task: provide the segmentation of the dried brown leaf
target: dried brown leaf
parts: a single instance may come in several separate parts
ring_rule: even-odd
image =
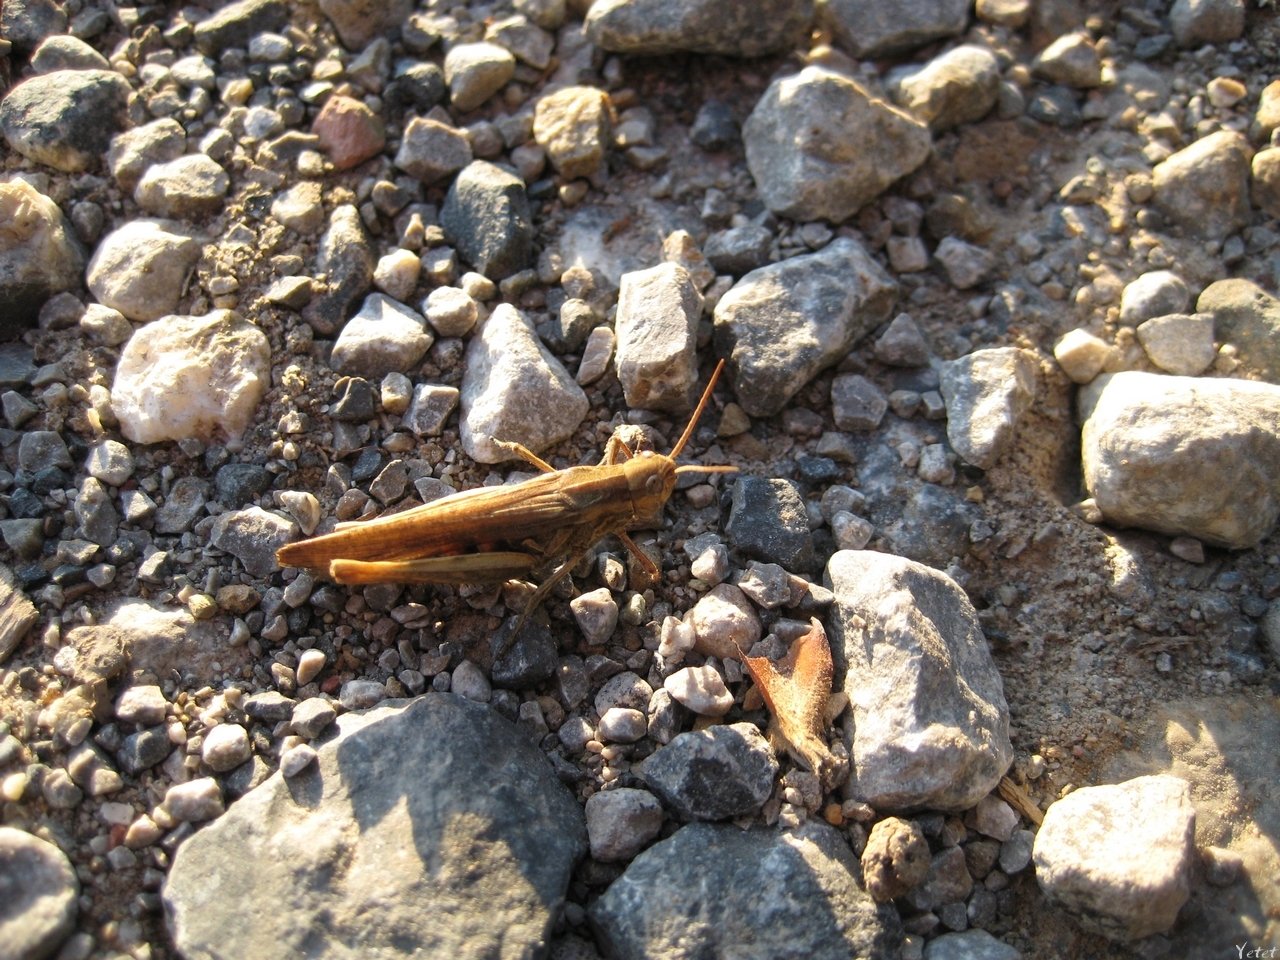
[[[772,716],[771,729],[797,761],[826,781],[838,765],[825,740],[826,710],[831,691],[833,670],[830,647],[822,624],[813,617],[810,630],[795,641],[785,657],[776,666],[766,657],[742,657]]]

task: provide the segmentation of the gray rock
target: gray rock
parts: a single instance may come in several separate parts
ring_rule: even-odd
[[[530,321],[510,304],[499,304],[467,346],[461,394],[460,438],[468,456],[482,463],[497,463],[512,458],[510,453],[494,444],[494,439],[519,442],[537,452],[569,437],[585,417],[590,404],[582,390],[539,340]]]
[[[1191,236],[1221,239],[1246,225],[1250,214],[1249,183],[1252,149],[1244,135],[1232,131],[1220,130],[1194,142],[1156,165],[1153,171],[1154,203],[1171,224],[1178,226]]]
[[[0,940],[6,957],[35,959],[53,956],[75,927],[79,886],[75,871],[64,853],[53,844],[11,826],[0,826]]]
[[[1101,82],[1101,59],[1088,34],[1082,31],[1067,34],[1058,38],[1036,56],[1032,68],[1035,76],[1051,83],[1078,89],[1089,89],[1099,86]]]
[[[12,340],[36,324],[41,306],[57,293],[78,289],[85,262],[85,254],[57,204],[21,178],[0,184],[0,221],[6,225],[0,233],[0,298],[6,306],[0,313],[0,338]]]
[[[995,259],[991,254],[982,248],[953,236],[948,236],[943,238],[936,248],[934,256],[942,266],[951,285],[958,290],[967,290],[979,285],[989,278],[995,267]]]
[[[173,744],[169,741],[166,729],[162,725],[145,729],[125,737],[116,753],[116,759],[121,769],[128,774],[136,775],[163,761],[173,749]]]
[[[459,403],[460,392],[457,388],[433,384],[419,384],[414,387],[409,408],[402,417],[402,424],[418,436],[437,436],[442,433],[446,422]]]
[[[814,9],[813,0],[752,0],[728,5],[712,0],[599,0],[590,7],[585,24],[588,37],[598,47],[613,52],[644,55],[656,55],[685,52],[753,57],[791,49],[800,39],[812,20]]]
[[[1019,420],[1034,402],[1038,379],[1038,363],[1034,354],[1017,348],[1008,347],[979,350],[953,361],[942,363],[940,371],[940,390],[946,403],[948,440],[956,453],[966,461],[985,470],[991,468],[1012,443]]]
[[[449,188],[440,216],[440,222],[449,241],[476,270],[492,280],[501,280],[529,266],[532,256],[533,225],[524,185],[520,179],[487,161],[477,160],[464,167]]]
[[[823,20],[841,46],[859,59],[868,59],[904,52],[942,38],[962,34],[967,24],[970,4],[964,0],[908,0],[890,5],[858,2],[860,0],[831,0],[825,6]]]
[[[982,119],[997,103],[1000,80],[999,61],[989,49],[971,44],[964,44],[939,55],[923,66],[911,68],[890,78],[890,90],[895,102],[928,124],[930,129],[936,132]]]
[[[633,671],[623,671],[612,676],[601,685],[593,700],[597,713],[602,715],[609,710],[616,707],[639,709],[645,709],[653,693],[651,685]]]
[[[367,296],[359,311],[345,324],[332,349],[330,364],[336,372],[378,380],[389,372],[407,372],[419,362],[435,340],[422,316],[407,306],[379,293]]]
[[[329,727],[336,718],[337,712],[332,703],[320,697],[311,697],[300,702],[294,707],[290,718],[292,731],[297,735],[311,739],[316,738]]]
[[[61,70],[30,77],[12,88],[0,102],[0,127],[10,148],[28,159],[65,172],[81,172],[98,164],[107,152],[112,137],[129,126],[128,105],[131,89],[127,81],[117,72],[110,70]]]
[[[210,16],[195,25],[194,36],[196,45],[201,52],[214,57],[227,47],[247,48],[250,38],[257,34],[268,31],[279,31],[287,24],[289,17],[289,7],[285,0],[237,0],[218,9]]]
[[[1001,844],[998,861],[1001,870],[1008,875],[1013,875],[1022,871],[1031,863],[1035,835],[1031,830],[1016,830],[1009,839]]]
[[[116,541],[120,517],[112,502],[110,492],[100,481],[92,477],[86,477],[82,482],[72,507],[78,524],[77,531],[81,537],[104,547],[109,546]]]
[[[708,237],[703,249],[706,259],[718,273],[740,276],[767,264],[773,239],[772,232],[759,224],[746,224],[742,226],[715,232]]]
[[[1246,6],[1244,0],[1176,0],[1169,12],[1170,25],[1176,42],[1182,47],[1193,48],[1207,44],[1226,43],[1240,38],[1244,33]]]
[[[877,360],[887,365],[899,367],[921,367],[928,363],[931,351],[918,325],[910,314],[903,313],[896,316],[874,344],[874,354]]]
[[[222,209],[225,196],[230,186],[230,178],[222,166],[205,154],[198,153],[187,155],[149,167],[139,180],[133,198],[145,211],[159,217],[190,218],[210,215]]]
[[[1184,281],[1175,273],[1165,270],[1148,271],[1125,285],[1121,295],[1120,322],[1133,327],[1150,318],[1186,312],[1190,300],[1190,293]]]
[[[201,748],[201,758],[205,765],[215,772],[220,773],[230,771],[250,758],[252,754],[252,745],[247,732],[244,727],[234,723],[220,723],[207,733]]]
[[[1138,340],[1152,363],[1167,373],[1183,376],[1198,376],[1211,366],[1216,356],[1214,341],[1214,317],[1210,314],[1178,314],[1150,318],[1138,326],[1136,332]]]
[[[747,556],[770,563],[775,563],[790,571],[808,571],[814,565],[814,547],[803,498],[795,484],[788,480],[741,476],[734,483],[729,517],[724,530],[733,546]]]
[[[503,87],[512,77],[515,71],[515,57],[510,51],[494,43],[483,41],[471,43],[459,43],[450,48],[444,59],[444,80],[450,91],[451,102],[457,111],[466,112],[477,108]]]
[[[663,263],[649,269],[625,273],[621,279],[615,322],[617,374],[628,406],[644,409],[682,412],[691,409],[697,378],[695,350],[697,324],[702,312],[702,297],[687,271],[675,263]]]
[[[67,27],[67,14],[61,5],[49,0],[9,0],[0,9],[0,34],[21,51],[28,51],[57,34],[63,33]]]
[[[176,308],[201,252],[202,243],[195,235],[178,224],[167,221],[143,218],[127,222],[103,238],[89,261],[86,274],[86,285],[99,302],[118,311],[131,321],[150,321],[173,312]]]
[[[833,378],[831,390],[833,420],[839,429],[853,431],[872,431],[879,426],[889,406],[888,399],[876,384],[859,374],[842,374]]]
[[[555,44],[554,36],[522,15],[518,14],[488,23],[485,32],[485,39],[496,43],[511,51],[517,59],[537,70],[544,70],[550,65]]]
[[[325,274],[326,287],[304,309],[303,316],[320,336],[331,336],[341,327],[353,305],[368,292],[373,278],[375,259],[358,210],[354,205],[344,204],[335,208],[330,217],[329,225],[321,239],[317,259],[317,269]]]
[[[645,713],[633,708],[623,707],[612,707],[602,714],[596,729],[596,735],[599,740],[606,743],[635,743],[643,738],[647,731],[647,721]]]
[[[960,587],[943,573],[910,560],[871,551],[839,551],[829,561],[824,582],[836,595],[829,625],[836,682],[850,697],[851,705],[843,725],[852,768],[845,795],[884,811],[908,811],[921,808],[957,812],[970,808],[994,789],[1012,761],[1008,710],[1000,680],[972,605]]]
[[[33,473],[52,467],[68,469],[74,465],[65,441],[58,432],[50,430],[29,430],[22,433],[18,443],[18,469]]]
[[[779,215],[798,220],[846,221],[896,181],[921,166],[932,151],[928,127],[910,114],[880,99],[848,76],[820,67],[808,66],[799,73],[774,81],[757,103],[743,128],[747,164],[766,205]]]
[[[638,856],[590,909],[589,919],[608,955],[623,960],[646,960],[657,957],[803,957],[809,960],[847,960],[851,957],[897,958],[903,929],[892,905],[877,906],[858,884],[858,865],[839,830],[812,821],[795,830],[767,829],[742,830],[732,825],[692,823]]]
[[[296,702],[278,691],[271,690],[249,696],[244,700],[243,707],[245,714],[252,719],[267,723],[276,723],[291,719]]]
[[[344,710],[353,711],[366,709],[374,706],[386,698],[387,692],[384,684],[375,680],[357,678],[345,682],[339,690],[339,702]]]
[[[718,820],[754,814],[770,796],[779,765],[770,744],[752,723],[710,726],[703,730],[679,734],[648,757],[638,771],[640,777],[679,818],[686,820]]]
[[[175,784],[167,790],[162,805],[174,819],[180,822],[201,822],[215,819],[223,813],[225,808],[220,786],[213,777],[204,777]]]
[[[1015,948],[1000,941],[985,930],[973,929],[959,932],[945,933],[926,944],[923,955],[925,960],[1022,960],[1022,953]]]
[[[73,36],[55,33],[41,41],[31,58],[31,68],[36,73],[49,73],[66,69],[88,69],[107,70],[111,69],[109,61],[100,53],[83,40]],[[12,40],[14,35],[0,26],[0,31],[8,38]]]
[[[601,862],[615,862],[629,860],[646,847],[658,833],[665,818],[660,802],[648,791],[626,787],[594,793],[585,803],[585,816],[591,856]]]
[[[1215,334],[1218,340],[1235,346],[1243,369],[1255,373],[1269,382],[1280,383],[1280,302],[1252,281],[1234,278],[1215,282],[1204,289],[1196,303],[1196,312],[1213,315]]]
[[[298,526],[290,520],[254,506],[243,510],[231,511],[218,515],[213,524],[210,539],[212,545],[237,557],[251,576],[264,576],[277,569],[274,551],[299,536]]]
[[[409,16],[414,6],[413,0],[392,0],[388,2],[370,3],[365,0],[319,0],[319,8],[333,24],[343,45],[354,53],[364,50],[374,39],[384,35],[396,35]]]
[[[184,476],[177,479],[172,485],[163,503],[155,513],[155,532],[164,535],[180,534],[189,529],[197,517],[201,515],[209,492],[209,483],[197,477]]]
[[[146,443],[193,438],[209,439],[219,433],[236,438],[247,428],[270,381],[270,345],[261,330],[228,310],[215,310],[202,316],[168,316],[137,329],[121,352],[112,387],[111,405],[126,439]]]
[[[1280,479],[1272,466],[1280,460],[1280,387],[1254,381],[1166,376],[1139,372],[1102,375],[1081,391],[1082,455],[1085,485],[1107,522],[1191,537],[1229,549],[1246,549],[1259,543],[1273,528],[1280,513]]]
[[[163,890],[174,943],[185,954],[231,954],[248,960],[315,951],[314,932],[323,928],[326,956],[375,960],[407,955],[477,958],[502,955],[513,944],[534,954],[543,951],[566,892],[573,863],[587,848],[580,808],[537,749],[495,712],[448,695],[429,694],[412,701],[389,701],[368,713],[341,716],[336,736],[317,748],[318,760],[289,780],[274,775],[180,847]],[[242,894],[230,901],[209,894],[232,883]],[[244,911],[243,903],[269,904],[271,909]],[[244,862],[259,863],[259,869],[245,875]]]
[[[122,486],[134,473],[134,460],[131,452],[127,446],[115,440],[105,439],[96,444],[90,449],[85,466],[86,471],[93,477],[111,486]]]
[[[1071,913],[1086,930],[1124,943],[1170,930],[1188,897],[1196,863],[1195,836],[1196,813],[1186,781],[1169,775],[1140,777],[1121,784],[1082,787],[1050,805],[1035,840],[1033,854],[1038,882],[1047,899]]]
[[[115,706],[115,714],[116,718],[127,723],[146,726],[153,726],[162,723],[167,715],[168,703],[161,688],[154,684],[139,684],[125,689],[117,699]]]
[[[842,359],[859,340],[886,320],[892,309],[898,288],[884,270],[853,239],[839,238],[817,253],[800,256],[747,273],[715,306],[713,335],[717,353],[727,358],[739,404],[752,416],[771,416],[781,411],[788,401],[818,373]]]
[[[413,117],[406,126],[394,161],[396,166],[428,185],[451,176],[471,162],[473,158],[471,145],[464,133],[452,126],[431,118]]]

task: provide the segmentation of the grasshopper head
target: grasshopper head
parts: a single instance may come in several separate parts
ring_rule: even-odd
[[[644,450],[622,464],[635,516],[645,518],[658,516],[674,490],[676,479],[676,463],[671,457]]]

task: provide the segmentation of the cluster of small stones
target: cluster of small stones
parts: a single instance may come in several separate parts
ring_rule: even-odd
[[[1018,758],[1023,786],[1052,782],[1044,827],[992,791],[1012,759],[1004,695],[979,626],[1016,604],[1016,587],[941,632],[974,695],[956,766],[936,783],[938,750],[901,760],[869,731],[877,702],[926,727],[929,708],[893,685],[888,701],[859,700],[858,628],[899,585],[854,600],[867,558],[902,557],[914,614],[963,591],[967,562],[1020,553],[982,514],[982,476],[1010,456],[1050,383],[1080,384],[1082,519],[1166,534],[1169,553],[1194,566],[1215,549],[1258,549],[1280,517],[1280,429],[1280,303],[1234,269],[1247,262],[1275,288],[1280,194],[1280,87],[1245,85],[1244,4],[1221,0],[1086,19],[1072,2],[897,5],[885,23],[853,2],[830,1],[803,70],[782,70],[743,111],[710,100],[672,131],[627,83],[629,56],[689,52],[744,59],[803,50],[814,8],[801,0],[742,4],[746,17],[705,2],[515,0],[470,8],[326,1],[297,12],[281,0],[240,0],[216,10],[9,0],[0,21],[14,75],[0,107],[9,152],[0,189],[0,380],[4,566],[0,583],[0,798],[0,922],[21,956],[162,956],[162,915],[180,949],[199,955],[237,926],[238,902],[199,906],[213,877],[274,854],[260,836],[270,798],[322,789],[354,771],[391,783],[368,800],[385,813],[413,792],[382,765],[405,748],[375,721],[454,744],[458,796],[492,789],[498,818],[520,819],[519,786],[559,825],[562,842],[537,846],[538,821],[503,838],[540,871],[488,918],[554,950],[630,952],[649,908],[679,918],[706,878],[683,865],[777,862],[784,889],[724,898],[725,929],[819,894],[841,910],[838,937],[801,911],[780,935],[812,934],[811,955],[1019,956],[999,940],[1030,877],[1087,931],[1125,943],[1169,931],[1197,873],[1187,787],[1170,777],[1075,789],[1056,780],[1059,746]],[[507,653],[498,626],[528,598],[527,588],[338,587],[309,572],[278,570],[275,548],[298,537],[514,476],[492,438],[516,439],[563,466],[592,460],[617,427],[639,443],[670,449],[715,354],[727,359],[731,390],[690,444],[703,462],[739,464],[742,478],[698,477],[675,495],[680,524],[636,537],[666,568],[659,584],[619,548],[586,559]],[[988,211],[937,181],[928,159],[954,150],[954,130],[989,118],[1018,132],[1099,126],[1115,134],[1079,175],[1041,198],[1046,220],[996,250]],[[838,668],[832,751],[852,769],[835,790],[766,739],[767,712],[748,707],[742,654],[780,658],[814,615],[827,622]],[[1199,596],[1195,629],[1236,626],[1231,661],[1200,680],[1204,690],[1261,678],[1280,653],[1280,576],[1253,585],[1228,572]],[[628,218],[591,212],[599,197],[624,188],[648,202],[691,205],[698,233],[664,228],[612,270],[592,262]],[[1109,546],[1110,592],[1140,609],[1153,598],[1130,549]],[[288,902],[267,877],[280,916],[347,914],[346,890]],[[444,824],[409,802],[404,826],[429,861]],[[1052,342],[992,347],[1022,321],[1057,315]],[[390,913],[363,919],[391,930],[421,907],[411,871]],[[683,179],[691,158],[737,156],[740,177]],[[873,64],[942,40],[943,53],[882,75]],[[1237,879],[1234,853],[1202,850],[1211,883]],[[945,299],[969,318],[941,331],[924,321]],[[332,853],[369,870],[367,850],[333,841]],[[495,765],[466,765],[467,729]],[[21,870],[53,895],[5,886]],[[744,842],[717,820],[755,828]]]

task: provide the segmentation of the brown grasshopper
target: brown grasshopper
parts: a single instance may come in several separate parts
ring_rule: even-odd
[[[618,435],[611,436],[600,464],[556,470],[520,443],[499,442],[502,446],[537,467],[542,474],[514,485],[465,490],[388,517],[343,525],[331,533],[279,548],[276,558],[281,565],[325,570],[334,581],[348,585],[390,582],[446,584],[489,583],[527,576],[545,563],[564,558],[535,590],[515,627],[515,631],[561,579],[582,560],[602,537],[615,534],[653,578],[660,574],[656,566],[624,532],[657,516],[672,494],[679,474],[732,472],[735,467],[678,465],[674,462],[689,441],[725,363],[720,360],[688,424],[669,455],[649,451],[633,452]]]

